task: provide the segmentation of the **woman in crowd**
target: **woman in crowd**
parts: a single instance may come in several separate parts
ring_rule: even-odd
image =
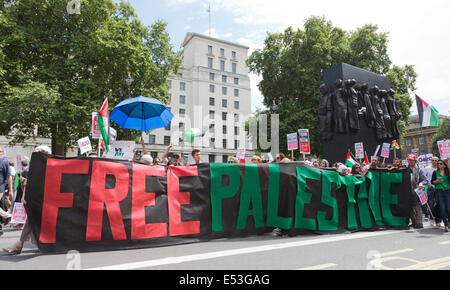
[[[442,160],[438,160],[437,164],[438,168],[432,175],[432,182],[435,186],[436,193],[439,201],[439,206],[441,214],[444,224],[446,233],[448,230],[450,214],[450,173],[448,165]]]

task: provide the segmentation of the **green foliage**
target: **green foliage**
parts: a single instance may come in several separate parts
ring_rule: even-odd
[[[439,151],[437,144],[438,141],[446,140],[450,140],[450,117],[446,117],[442,122],[437,133],[433,136],[432,141],[432,153],[437,156],[440,156]]]
[[[389,77],[392,82],[392,87],[397,93],[396,97],[403,115],[400,128],[404,130],[406,124],[409,118],[409,109],[412,103],[408,91],[414,88],[416,75],[412,66],[399,67],[392,66],[387,52],[388,32],[379,33],[377,25],[366,25],[354,31],[347,32],[321,17],[313,16],[306,20],[304,28],[295,30],[291,27],[287,28],[283,33],[268,33],[263,49],[255,50],[250,56],[247,63],[251,72],[262,76],[262,80],[258,86],[264,97],[263,104],[269,108],[275,102],[278,106],[278,114],[280,114],[280,150],[286,150],[287,146],[284,136],[301,128],[310,129],[312,152],[320,155],[322,151],[322,143],[320,132],[318,116],[319,98],[319,87],[323,81],[323,69],[327,68],[340,63],[347,63]],[[269,114],[271,110],[259,112]]]
[[[22,94],[17,90],[24,90],[22,96],[30,96],[26,86],[33,83],[35,90],[40,83],[39,91],[48,97],[58,95],[53,105],[59,110],[49,110],[47,118],[41,118],[38,126],[44,132],[49,132],[55,144],[63,146],[73,144],[77,139],[88,135],[90,131],[91,112],[98,111],[105,98],[108,98],[111,109],[121,101],[128,97],[128,89],[124,80],[131,71],[134,81],[131,93],[132,98],[140,95],[156,98],[164,102],[169,101],[168,94],[167,78],[170,72],[176,72],[181,62],[177,53],[173,51],[166,28],[167,24],[159,20],[147,28],[140,22],[130,4],[123,1],[117,4],[110,0],[81,0],[80,14],[67,14],[67,1],[43,0],[17,0],[11,5],[4,6],[5,1],[0,0],[0,38],[2,42],[4,57],[4,79],[11,89],[1,91],[0,110],[5,111],[16,105],[14,96]],[[27,128],[36,125],[29,119],[10,118],[5,121],[11,128],[14,123],[15,134],[23,135],[28,134]],[[24,111],[37,104],[33,101],[22,103]],[[119,137],[125,136],[125,131],[118,128]]]

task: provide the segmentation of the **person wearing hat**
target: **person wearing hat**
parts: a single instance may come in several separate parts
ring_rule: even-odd
[[[415,190],[424,188],[422,182],[423,177],[420,173],[420,169],[417,163],[417,155],[411,154],[407,157],[408,165],[408,171],[410,175],[411,181],[411,202],[412,204],[410,216],[411,223],[410,226],[417,228],[423,228],[422,215],[422,205],[418,195],[416,194]]]

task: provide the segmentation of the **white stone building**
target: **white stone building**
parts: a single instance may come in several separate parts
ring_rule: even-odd
[[[250,80],[246,63],[248,55],[248,47],[195,33],[187,33],[182,46],[181,56],[184,61],[177,75],[170,75],[168,80],[170,88],[169,92],[171,100],[169,107],[171,111],[175,116],[167,128],[158,129],[148,133],[145,139],[146,148],[154,156],[162,157],[163,153],[169,144],[173,142],[172,153],[188,153],[190,162],[193,160],[189,153],[195,148],[200,149],[203,162],[216,163],[226,162],[229,156],[235,156],[238,147],[250,148],[244,125],[251,113],[251,101]],[[193,144],[179,141],[182,132],[192,128],[197,128],[206,132],[203,137],[196,138]],[[248,151],[246,156],[250,156],[254,152]]]

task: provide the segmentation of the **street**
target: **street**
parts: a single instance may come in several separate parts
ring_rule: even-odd
[[[35,246],[27,241],[21,255],[11,256],[5,253],[0,254],[0,269],[53,269],[57,270],[72,269],[108,269],[131,270],[135,269],[156,270],[306,270],[321,270],[412,269],[419,270],[430,269],[441,270],[450,269],[450,234],[425,222],[423,229],[397,230],[318,235],[303,235],[292,237],[276,237],[269,234],[261,236],[253,236],[244,238],[222,239],[204,242],[154,248],[80,253],[76,251],[60,254],[40,254]],[[4,235],[0,237],[0,248],[11,246],[21,236],[19,231],[6,228]]]

